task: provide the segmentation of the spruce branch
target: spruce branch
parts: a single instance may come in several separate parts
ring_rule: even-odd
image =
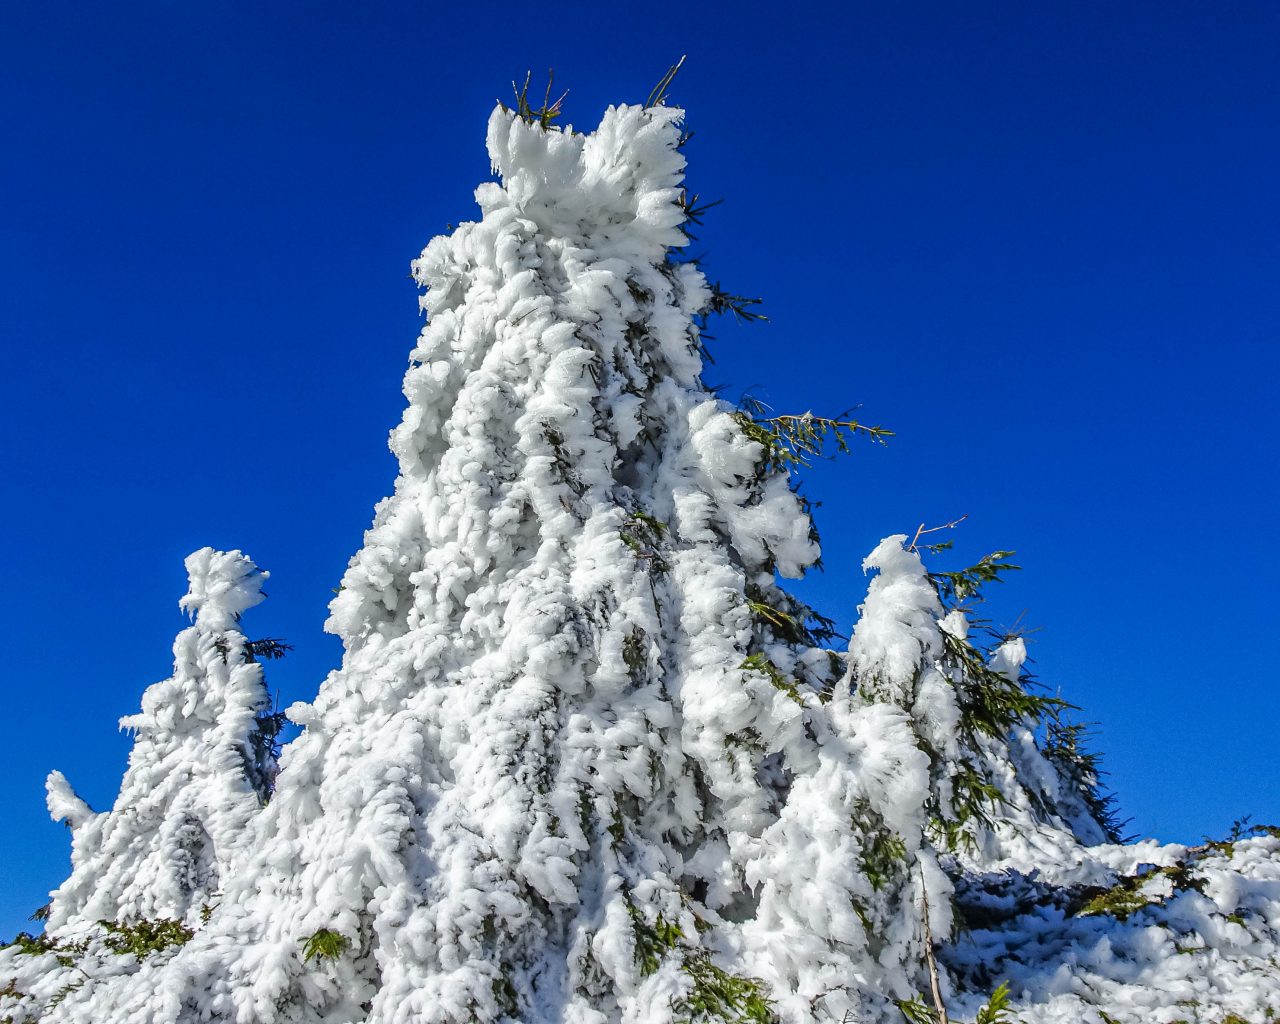
[[[668,69],[659,82],[651,91],[643,106],[644,110],[657,106],[665,105],[667,91],[688,56],[683,54],[677,63],[673,65]]]
[[[934,584],[944,604],[974,598],[979,600],[982,585],[993,582],[1003,582],[1001,573],[1020,570],[1021,566],[1006,561],[1016,552],[1000,550],[986,555],[974,565],[958,571],[929,573],[929,578]]]
[[[702,226],[704,217],[708,211],[723,203],[724,199],[718,199],[700,204],[700,195],[695,193],[691,197],[687,191],[682,191],[676,202],[686,217],[683,229],[685,236],[691,240],[696,240],[697,236],[688,229],[689,224]]]
[[[852,408],[834,417],[815,416],[811,411],[800,414],[769,415],[770,407],[755,398],[745,397],[735,417],[749,438],[764,447],[763,469],[767,472],[789,468],[793,466],[808,467],[814,458],[831,457],[825,454],[826,445],[834,442],[840,454],[852,451],[850,442],[857,436],[863,436],[876,443],[884,444],[894,432],[878,425],[867,425],[849,418]]]
[[[1117,796],[1106,788],[1103,780],[1107,774],[1103,769],[1101,756],[1091,748],[1094,735],[1094,723],[1069,721],[1066,714],[1070,706],[1063,704],[1046,709],[1046,728],[1043,741],[1039,744],[1042,755],[1052,764],[1067,783],[1073,787],[1092,816],[1102,828],[1109,842],[1120,844],[1132,840],[1123,832],[1131,819],[1122,819],[1117,808]],[[1231,839],[1241,837],[1234,824]]]
[[[921,522],[911,542],[905,549],[909,552],[916,552],[920,550],[925,550],[934,553],[950,548],[953,543],[949,541],[933,544],[918,545],[920,538],[926,535],[944,530],[953,529],[969,518],[967,513],[958,518],[942,525],[928,528]]]
[[[246,641],[246,651],[251,662],[258,659],[275,660],[283,658],[286,654],[294,649],[293,645],[280,638],[267,637],[258,640]]]
[[[340,933],[331,929],[320,929],[305,940],[303,960],[307,963],[314,958],[323,959],[337,959],[345,952],[350,945],[350,940]]]
[[[717,282],[711,285],[711,294],[705,312],[714,315],[732,314],[739,323],[767,321],[768,317],[750,308],[762,304],[762,298],[750,298],[728,292]]]
[[[537,124],[545,131],[550,129],[557,118],[561,116],[563,100],[568,96],[568,89],[553,103],[550,99],[554,80],[554,69],[548,70],[548,79],[543,102],[539,108],[533,108],[529,100],[529,89],[531,81],[531,71],[526,73],[526,79],[521,87],[512,82],[512,89],[516,100],[515,113],[528,124]],[[504,112],[510,112],[511,108],[499,100],[499,105]]]

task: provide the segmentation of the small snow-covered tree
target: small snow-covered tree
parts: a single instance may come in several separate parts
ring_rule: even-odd
[[[917,744],[929,756],[930,780],[923,825],[938,851],[974,861],[995,862],[1034,834],[1038,843],[1096,842],[1105,838],[1105,826],[1067,797],[1055,766],[1036,743],[1036,733],[1063,708],[1063,701],[1039,693],[1023,667],[1028,653],[1022,637],[994,635],[985,645],[975,636],[969,603],[980,599],[981,587],[1015,566],[1006,561],[1009,552],[997,552],[958,572],[928,572],[916,548],[901,535],[885,539],[865,560],[864,569],[876,571],[850,647],[851,669],[860,703],[889,705],[908,713]]]
[[[175,638],[173,676],[146,689],[141,711],[120,721],[135,737],[119,795],[110,811],[95,814],[73,791],[61,772],[50,773],[47,788],[50,813],[70,826],[73,843],[73,874],[52,896],[46,928],[51,935],[76,932],[77,927],[103,920],[122,923],[163,919],[197,924],[204,906],[213,900],[245,842],[249,823],[269,797],[275,779],[274,737],[278,727],[253,646],[239,630],[240,615],[264,599],[260,588],[267,575],[238,551],[220,552],[206,547],[185,559],[191,586],[179,604],[195,621]]]

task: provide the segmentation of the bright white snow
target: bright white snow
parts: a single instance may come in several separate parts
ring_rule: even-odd
[[[871,585],[846,656],[816,648],[802,628],[808,612],[778,589],[776,577],[797,577],[819,556],[805,508],[730,407],[703,386],[698,319],[711,295],[701,271],[671,254],[684,244],[679,110],[611,107],[591,134],[539,127],[499,108],[489,120],[488,149],[499,179],[476,190],[482,218],[431,242],[414,265],[428,319],[405,374],[406,411],[391,439],[400,474],[348,568],[327,625],[346,645],[342,666],[288,716],[305,729],[275,767],[261,758],[266,690],[238,625],[265,577],[242,554],[202,550],[187,560],[194,625],[177,637],[174,676],[146,691],[129,769],[114,809],[95,815],[55,771],[48,806],[73,829],[73,875],[54,895],[47,932],[61,949],[11,946],[0,954],[0,1014],[26,1021],[449,1024],[660,1024],[678,1020],[887,1021],[901,1018],[893,1001],[926,990],[922,905],[942,946],[943,986],[957,1011],[973,1014],[994,984],[1010,979],[1020,1020],[1057,1022],[1257,1020],[1280,1000],[1275,962],[1280,914],[1280,839],[1256,837],[1196,859],[1190,889],[1159,874],[1165,901],[1127,917],[1078,914],[1089,898],[1146,864],[1176,865],[1182,848],[1112,847],[1062,773],[1037,750],[1030,719],[974,733],[982,673],[962,663],[971,625],[940,593],[904,537],[889,537],[866,560]],[[195,934],[141,958],[113,947],[98,919],[126,924],[175,918]],[[977,664],[1017,689],[1026,647],[1013,637]],[[995,794],[977,818],[962,810],[975,784]]]

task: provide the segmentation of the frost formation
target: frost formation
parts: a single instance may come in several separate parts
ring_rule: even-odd
[[[1258,1020],[1279,1007],[1280,837],[1263,833],[1220,849],[1116,845],[1086,799],[1088,781],[1037,746],[1037,704],[1025,697],[1022,640],[976,646],[967,616],[899,535],[883,541],[865,562],[873,577],[847,653],[826,649],[821,622],[777,585],[814,565],[819,552],[806,507],[734,409],[704,386],[700,325],[715,296],[697,265],[678,258],[685,241],[680,110],[617,106],[588,134],[540,126],[500,107],[489,120],[488,149],[500,181],[476,189],[482,218],[432,240],[413,267],[428,318],[404,380],[407,408],[391,439],[400,473],[346,572],[328,623],[346,652],[313,701],[287,711],[302,732],[275,766],[261,728],[268,694],[238,619],[261,599],[262,574],[245,555],[201,550],[187,559],[194,624],[176,639],[174,676],[146,690],[128,771],[114,809],[97,815],[53,772],[48,807],[73,830],[73,875],[53,895],[45,933],[0,951],[0,1016],[9,1021],[441,1024],[900,1021],[898,1002],[927,991],[924,906],[953,1013],[973,1015],[999,980],[1011,981],[1014,1020],[1087,1022]]]

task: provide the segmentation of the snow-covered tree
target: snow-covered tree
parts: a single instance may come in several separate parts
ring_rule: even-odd
[[[49,812],[71,828],[73,874],[52,896],[46,927],[50,934],[74,933],[79,926],[104,920],[121,923],[168,920],[198,925],[203,907],[215,897],[246,841],[248,825],[270,795],[276,771],[273,749],[276,729],[260,663],[238,625],[241,614],[264,599],[260,588],[267,575],[239,551],[219,552],[207,547],[186,558],[190,588],[179,604],[195,621],[175,638],[173,676],[146,689],[140,713],[120,720],[136,737],[119,795],[110,811],[95,814],[56,770],[47,783]]]
[[[130,721],[140,740],[117,810],[97,817],[55,776],[49,804],[75,828],[76,872],[55,898],[50,934],[0,950],[0,1012],[14,1020],[269,1024],[593,1024],[886,1022],[933,980],[942,996],[970,1005],[997,963],[1018,981],[1028,1020],[1091,1021],[1088,996],[1060,980],[1059,963],[1088,961],[1095,989],[1118,993],[1116,1020],[1147,1020],[1142,1007],[1170,1005],[1156,982],[1183,976],[1171,950],[1190,928],[1215,935],[1215,1000],[1280,949],[1269,834],[1243,840],[1249,881],[1207,856],[1204,881],[1169,850],[1081,846],[1110,837],[1082,794],[1094,783],[1036,747],[1036,719],[1055,705],[1028,689],[1020,638],[977,644],[962,602],[1003,567],[997,556],[959,573],[929,573],[905,537],[889,537],[866,560],[875,573],[847,655],[829,649],[834,629],[779,587],[818,561],[816,534],[789,472],[827,443],[878,428],[722,402],[702,381],[705,318],[720,312],[751,318],[751,303],[714,287],[682,252],[697,205],[685,194],[681,112],[656,103],[610,108],[592,133],[557,128],[558,105],[533,110],[524,96],[490,116],[487,147],[499,179],[476,190],[482,218],[431,242],[414,265],[428,319],[405,374],[406,413],[390,439],[400,473],[347,570],[328,623],[345,654],[314,700],[287,712],[303,733],[285,749],[272,800],[260,676],[234,620],[261,595],[251,562],[206,551],[192,558],[194,627],[178,639],[178,668]],[[1169,886],[1166,945],[1101,915],[1118,906],[1153,914]],[[957,908],[982,921],[987,966],[946,945]],[[1205,924],[1248,902],[1248,940]],[[1108,943],[1160,951],[1148,964],[1107,958]],[[192,820],[208,839],[195,857],[176,836]],[[105,936],[68,929],[99,914],[116,922]],[[181,934],[141,927],[155,916],[182,919]],[[1141,855],[1170,873],[1135,874]],[[1015,908],[990,895],[997,883],[1015,894]],[[1260,981],[1248,1006],[1271,998]]]

